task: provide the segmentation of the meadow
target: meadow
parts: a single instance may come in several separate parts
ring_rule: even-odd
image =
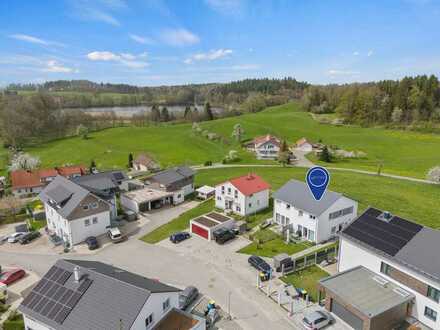
[[[127,164],[128,153],[150,152],[163,166],[178,164],[202,164],[206,161],[220,162],[230,150],[238,150],[241,164],[259,163],[250,153],[242,149],[231,136],[233,126],[239,122],[245,130],[244,141],[255,136],[270,133],[287,140],[290,145],[303,136],[315,142],[319,141],[345,149],[362,151],[367,154],[366,158],[334,162],[330,166],[376,171],[379,163],[383,163],[383,172],[420,178],[425,178],[427,171],[432,167],[440,164],[440,135],[375,128],[364,128],[352,126],[336,126],[317,122],[307,113],[300,111],[300,106],[294,103],[270,108],[262,112],[200,123],[203,129],[220,134],[227,142],[219,142],[211,141],[193,132],[190,124],[163,124],[144,127],[120,127],[92,133],[88,140],[77,137],[62,139],[43,144],[25,150],[40,157],[44,166],[61,165],[65,163],[79,163],[88,164],[93,158],[99,167],[109,169],[119,167],[124,168]]]

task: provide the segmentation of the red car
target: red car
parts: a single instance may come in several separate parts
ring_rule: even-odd
[[[2,272],[0,275],[0,283],[2,283],[8,285],[9,285],[24,277],[26,273],[25,272],[23,269],[13,269],[13,270]]]

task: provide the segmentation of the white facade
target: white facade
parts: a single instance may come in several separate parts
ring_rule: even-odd
[[[263,143],[255,146],[255,154],[256,152],[257,159],[277,159],[280,149],[279,145],[276,144],[270,141]]]
[[[54,330],[54,329],[40,322],[35,320],[24,314],[23,315],[24,322],[25,328],[27,330],[29,329],[34,330]]]
[[[25,197],[31,195],[35,195],[41,192],[44,188],[43,186],[38,186],[40,187],[33,187],[25,188],[27,187],[14,189],[13,188],[12,192],[15,197],[20,197],[18,198]]]
[[[264,190],[250,195],[245,195],[242,193],[233,185],[229,182],[227,182],[222,184],[215,187],[215,207],[224,210],[231,210],[232,212],[242,216],[250,215],[255,213],[268,207],[269,205],[269,189]]]
[[[90,216],[72,220],[68,220],[64,218],[52,207],[49,204],[45,203],[45,209],[48,229],[56,234],[71,246],[83,242],[88,236],[98,236],[106,233],[107,229],[110,225],[110,213],[108,210],[104,212],[98,213]]]
[[[303,238],[315,243],[319,243],[327,240],[333,237],[357,216],[357,202],[346,197],[342,196],[332,205],[320,215],[312,214],[304,210],[297,208],[294,204],[290,204],[275,198],[274,205],[273,221],[281,226],[288,226],[292,233],[300,233]]]
[[[296,147],[296,151],[297,150],[305,152],[310,152],[314,149],[313,148],[312,144],[308,142],[303,142],[305,143],[302,143]]]
[[[410,269],[379,255],[360,246],[341,236],[340,243],[339,254],[338,271],[341,272],[360,265],[376,273],[390,281],[400,286],[415,296],[415,303],[412,309],[412,316],[414,317],[427,326],[433,329],[440,329],[440,304],[432,299],[427,297],[381,272],[381,264],[384,262],[394,268],[401,271],[418,280],[436,289],[440,289],[440,283],[437,283],[415,272]],[[424,315],[426,306],[437,313],[437,320],[434,321]]]

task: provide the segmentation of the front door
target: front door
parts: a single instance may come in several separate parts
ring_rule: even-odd
[[[303,227],[303,237],[307,239],[308,237],[308,229],[305,227]]]
[[[226,201],[226,209],[232,209],[233,201]]]

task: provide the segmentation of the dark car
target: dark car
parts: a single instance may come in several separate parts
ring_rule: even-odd
[[[228,241],[234,239],[236,235],[235,234],[232,230],[224,228],[219,228],[221,229],[215,230],[213,234],[215,241],[219,244],[223,244]]]
[[[27,244],[34,240],[35,239],[41,236],[40,232],[36,231],[32,231],[34,232],[30,232],[23,235],[18,239],[19,243],[23,245],[23,244]]]
[[[94,250],[98,248],[99,248],[99,244],[97,238],[93,236],[89,236],[91,237],[86,238],[85,242],[87,245],[89,250]]]
[[[179,233],[175,233],[170,236],[170,241],[173,243],[179,243],[189,238],[190,238],[190,234],[186,232],[177,232]]]
[[[260,257],[258,256],[254,256],[254,255],[248,258],[248,263],[253,267],[258,270],[267,274],[271,273],[272,269],[270,265]]]
[[[183,290],[179,295],[179,308],[183,310],[187,308],[190,304],[196,300],[199,294],[199,292],[197,288],[193,286],[189,286]]]

